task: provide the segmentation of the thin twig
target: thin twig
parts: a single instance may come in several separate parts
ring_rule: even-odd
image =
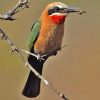
[[[21,56],[26,66],[28,66],[30,70],[33,70],[31,71],[47,85],[45,86],[47,86],[55,93],[63,99],[66,100],[68,100],[66,96],[62,93],[58,91],[58,90],[54,88],[54,86],[50,83],[42,76],[27,62],[29,61],[26,61],[24,57],[21,53],[20,51],[26,52],[26,53],[31,54],[30,52],[27,52],[23,50],[18,48],[18,47],[14,45],[14,44],[9,38],[5,32],[1,29],[0,30],[0,37],[1,39],[6,41],[9,45],[11,47],[12,51],[17,53],[17,54]],[[31,55],[37,57],[38,55],[37,56],[33,54]]]
[[[24,50],[20,48],[19,49],[19,50],[25,53],[35,57],[38,59],[36,60],[46,60],[44,58],[39,55],[37,55],[26,50]]]
[[[19,2],[11,9],[7,12],[3,14],[0,14],[0,19],[6,20],[10,20],[11,21],[16,19],[12,16],[14,15],[18,12],[24,9],[24,8],[28,8],[29,6],[29,1],[27,0],[19,0]]]
[[[31,66],[28,62],[26,62],[26,66],[28,66],[32,72],[34,72],[35,75],[43,81],[46,85],[47,86],[55,93],[63,99],[65,100],[69,100],[64,94],[60,92],[49,82],[42,76]]]

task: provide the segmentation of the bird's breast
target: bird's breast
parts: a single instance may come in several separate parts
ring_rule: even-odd
[[[65,21],[65,16],[55,15],[51,15],[53,16],[50,16],[52,21],[56,24],[58,24]]]
[[[51,24],[42,25],[40,32],[40,33],[36,42],[34,46],[34,51],[37,53],[41,54],[41,55],[53,52],[58,49],[61,48],[62,40],[64,32],[64,24],[62,23],[63,24],[56,25],[51,23]]]

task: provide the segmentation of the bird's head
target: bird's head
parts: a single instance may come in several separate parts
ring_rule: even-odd
[[[65,19],[69,13],[75,13],[76,12],[81,13],[84,11],[80,9],[75,7],[70,7],[63,3],[59,2],[54,2],[49,4],[48,4],[46,8],[42,14],[43,15],[49,16],[49,19],[50,17],[52,21],[57,24],[65,21]]]

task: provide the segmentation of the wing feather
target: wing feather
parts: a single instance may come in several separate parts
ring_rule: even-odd
[[[31,35],[30,33],[29,43],[28,45],[30,52],[35,43],[37,39],[40,32],[41,25],[40,21],[36,21],[33,25],[31,29]]]

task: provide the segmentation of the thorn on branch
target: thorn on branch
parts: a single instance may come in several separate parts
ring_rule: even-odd
[[[3,14],[0,14],[0,19],[13,21],[14,20],[16,19],[12,17],[14,16],[12,15],[14,15],[25,8],[29,8],[29,1],[27,0],[19,0],[19,2],[11,9],[7,12]]]
[[[7,37],[4,33],[2,29],[0,29],[0,34],[1,32],[0,37],[3,41],[5,39],[6,41]]]
[[[6,41],[9,45],[10,47],[11,45],[11,50],[12,48],[11,53],[17,51],[15,52],[19,52],[18,48],[14,45],[8,37],[5,32],[4,33],[2,29],[0,29],[0,34],[1,32],[0,37],[1,39]]]

